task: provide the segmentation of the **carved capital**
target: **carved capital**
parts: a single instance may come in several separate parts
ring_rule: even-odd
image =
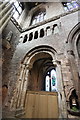
[[[25,67],[30,70],[32,68],[32,64],[25,64]]]
[[[62,63],[60,62],[62,61],[57,60],[52,60],[54,66],[56,66]]]

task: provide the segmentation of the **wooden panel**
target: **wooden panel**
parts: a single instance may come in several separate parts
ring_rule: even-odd
[[[45,95],[38,95],[40,96],[39,101],[39,107],[38,105],[39,109],[38,114],[39,114],[38,118],[47,118],[47,96]]]
[[[38,94],[34,94],[35,96],[35,106],[34,111],[33,118],[38,118],[39,105],[39,95]]]
[[[58,118],[58,106],[57,97],[55,96],[48,96],[48,118]]]
[[[32,118],[33,116],[34,105],[35,99],[35,95],[31,94],[27,94],[26,109],[26,114],[27,118]]]
[[[25,118],[58,118],[58,104],[57,93],[45,92],[40,91],[42,92],[30,91],[28,91],[27,94],[25,106],[25,112],[26,110]]]

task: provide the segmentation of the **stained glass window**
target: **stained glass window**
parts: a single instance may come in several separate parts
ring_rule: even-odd
[[[52,77],[52,84],[54,87],[56,83],[56,79],[54,75]]]
[[[53,91],[51,92],[56,91],[57,91],[57,82],[56,75],[56,71],[57,70],[53,69],[52,70],[48,72],[46,77],[45,80],[46,78],[45,86],[45,90],[48,91]]]

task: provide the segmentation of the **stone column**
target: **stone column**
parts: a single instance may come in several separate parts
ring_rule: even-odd
[[[71,94],[74,89],[74,86],[72,76],[70,65],[68,58],[67,59],[64,55],[61,61],[61,68],[63,80],[63,85],[65,93],[66,99],[66,101],[69,101],[69,98]]]
[[[38,31],[38,38],[40,38],[40,28]]]
[[[6,26],[13,15],[13,12],[8,18],[5,23],[1,26],[0,30],[0,34],[1,34],[3,30]]]
[[[20,104],[22,93],[24,81],[25,71],[25,65],[22,65],[22,66],[19,79],[20,84],[19,85],[18,91],[17,102],[17,107],[16,105],[17,108],[20,107]]]
[[[1,9],[0,14],[0,34],[1,34],[3,30],[6,26],[11,18],[13,14],[14,13],[11,13],[13,9],[12,4],[14,3],[11,4],[7,2],[3,1],[5,2],[2,2],[1,6],[0,4],[0,11]],[[12,7],[12,8],[11,9],[11,7]]]
[[[66,108],[67,104],[66,106],[66,101],[64,91],[63,84],[63,80],[61,72],[61,61],[55,60],[53,60],[53,64],[56,68],[56,72],[57,84],[58,100],[59,108],[59,118],[67,118],[67,112]]]
[[[16,83],[16,89],[14,90],[13,99],[12,97],[10,108],[12,109],[13,108],[14,109],[19,106],[19,102],[21,90],[21,88],[23,81],[23,77],[25,66],[26,65],[22,65],[21,68],[20,75],[18,81]]]
[[[13,8],[11,8],[3,17],[0,21],[0,28],[1,26],[4,22],[9,16],[13,10]]]
[[[3,9],[2,10],[0,13],[0,18],[2,18],[2,15],[8,11],[12,6],[12,4],[9,4]]]
[[[16,84],[16,90],[14,91],[14,95],[11,101],[11,107],[9,108],[13,109],[11,108],[15,109],[22,108],[20,109],[24,108],[24,105],[26,93],[28,84],[28,82],[29,70],[33,67],[30,65],[22,65],[21,69],[20,76]]]
[[[8,4],[8,2],[2,2],[4,3],[0,4],[0,11],[3,9],[6,4]]]
[[[28,85],[29,77],[28,79],[29,75],[29,71],[32,67],[32,65],[26,65],[26,67],[24,79],[24,83],[22,91],[21,104],[21,108],[24,108],[25,105],[26,93]]]

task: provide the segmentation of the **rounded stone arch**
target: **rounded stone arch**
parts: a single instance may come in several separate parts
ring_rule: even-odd
[[[11,108],[15,108],[16,105],[16,108],[21,107],[25,108],[25,101],[26,101],[26,93],[29,89],[30,91],[35,91],[35,90],[41,91],[42,90],[43,91],[44,89],[43,83],[46,82],[44,81],[44,76],[43,75],[47,73],[47,71],[51,70],[51,69],[53,69],[54,66],[56,68],[57,79],[58,81],[57,82],[59,83],[57,85],[58,86],[58,91],[57,91],[59,95],[58,95],[58,99],[59,99],[58,104],[59,104],[59,108],[61,108],[61,106],[63,104],[63,100],[62,99],[64,99],[65,96],[64,96],[64,94],[62,90],[63,89],[63,86],[62,86],[61,67],[60,67],[60,64],[58,63],[59,61],[57,60],[57,55],[58,54],[57,51],[53,48],[51,46],[48,46],[48,45],[41,45],[41,46],[37,46],[38,47],[32,48],[31,50],[27,52],[27,53],[21,62],[20,75],[18,81],[17,82],[16,90],[17,92],[16,92],[16,95],[12,98],[12,102],[11,102]],[[43,61],[42,62],[41,61],[39,63],[41,62],[41,64],[35,64],[35,62],[40,59],[38,59],[40,57],[37,55],[42,54],[42,57],[46,59],[47,57],[43,56],[44,54],[47,55],[50,59],[47,59],[50,60],[50,64],[47,64],[48,61],[44,61],[44,64]],[[35,69],[34,69],[37,65],[40,65],[38,68],[38,69],[41,68],[41,66],[43,67],[43,66],[45,66],[46,63],[48,66],[47,69],[46,68],[43,68],[41,70],[38,70],[38,71],[36,70],[36,72],[35,72]],[[60,94],[62,94],[63,95],[63,98],[60,97]],[[36,73],[40,73],[39,75],[40,75],[40,77],[38,77],[38,74],[36,74]],[[17,101],[14,105],[14,102],[15,102],[14,99],[16,100],[17,99]],[[42,73],[39,72],[43,69],[44,69],[44,71],[42,71]],[[21,84],[23,85],[22,87],[20,86]],[[52,65],[49,67],[50,64]],[[36,76],[34,77],[33,74]],[[23,94],[23,91],[24,91],[24,94]],[[20,96],[17,98],[17,96]],[[59,80],[61,80],[60,82]],[[59,101],[61,101],[60,103]],[[41,56],[40,56],[41,59]],[[42,74],[42,77],[41,74]],[[41,78],[43,78],[41,79]],[[34,81],[35,80],[35,82]],[[60,110],[62,110],[60,109]],[[34,65],[33,65],[34,64]],[[35,67],[34,67],[35,66]],[[48,67],[49,67],[49,68]],[[35,73],[35,74],[34,73]],[[43,74],[42,74],[43,73]],[[38,79],[37,79],[38,78]],[[21,96],[22,95],[22,96]],[[63,109],[63,108],[62,108]],[[60,115],[61,115],[61,114]]]
[[[33,67],[39,65],[38,67],[38,71],[37,71],[39,74],[38,74],[40,77],[41,72],[39,71],[43,70],[45,72],[42,72],[43,75],[41,80],[43,80],[42,83],[44,80],[44,78],[47,72],[50,70],[55,68],[57,73],[56,73],[58,78],[56,79],[60,80],[61,79],[59,73],[59,69],[60,65],[59,67],[60,61],[57,60],[57,55],[58,57],[57,52],[54,48],[50,47],[52,46],[45,45],[41,45],[43,46],[38,46],[30,50],[25,56],[21,63],[21,66],[25,65],[23,66],[25,66],[27,71],[28,71],[28,74],[32,74],[32,70],[37,68]],[[29,82],[32,80],[28,79],[29,84],[28,85],[28,90],[30,88],[30,90],[33,89],[29,87],[31,86],[29,85],[33,83]],[[58,84],[58,89],[60,87]],[[36,76],[35,80],[37,78],[38,81],[38,79]],[[37,73],[35,73],[36,75],[37,76],[37,74]],[[42,61],[39,60],[43,59],[42,60]],[[35,62],[38,61],[40,62]],[[30,76],[32,75],[27,75]],[[35,64],[36,63],[38,64]],[[46,66],[48,67],[45,67]]]
[[[50,55],[52,58],[56,59],[57,53],[57,51],[53,48],[51,46],[45,45],[41,45],[43,46],[38,46],[32,49],[26,54],[21,63],[24,64],[28,64],[33,65],[34,61],[34,58],[35,56],[37,60],[39,56],[37,55],[41,53],[46,53]]]
[[[37,72],[38,73],[35,73],[33,74],[34,77],[34,74],[39,75],[37,76],[41,76],[41,73],[44,74],[50,69],[52,68],[50,67],[53,66],[56,68],[57,66],[56,65],[57,51],[53,48],[51,46],[45,45],[41,45],[43,46],[38,46],[30,50],[25,56],[21,63],[21,66],[25,65],[26,69],[30,71],[27,73],[32,74],[35,68],[36,70],[37,68],[35,66],[39,67],[38,68]],[[33,87],[31,88],[30,84],[32,84],[32,82],[30,82],[32,78],[29,78],[28,81],[28,89],[33,89]],[[44,79],[44,75],[41,80],[43,80],[42,82],[38,82],[41,84],[44,80],[42,79]],[[39,78],[38,77],[34,78],[38,80]],[[45,66],[47,66],[48,69],[47,70]],[[50,64],[48,65],[48,62],[50,62]],[[50,65],[51,65],[52,66],[48,66]],[[27,75],[30,76],[32,75]],[[45,72],[42,72],[43,71]]]

